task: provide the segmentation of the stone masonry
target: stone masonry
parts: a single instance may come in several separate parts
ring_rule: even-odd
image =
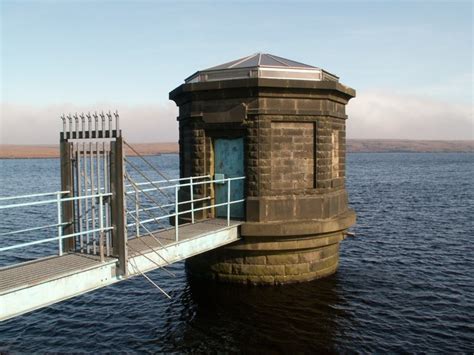
[[[355,214],[348,206],[348,197],[345,188],[345,106],[356,92],[336,81],[319,81],[250,78],[234,80],[183,84],[169,94],[179,107],[180,149],[180,167],[181,177],[196,175],[214,174],[213,159],[213,139],[224,137],[244,137],[246,181],[246,217],[241,229],[242,241],[215,250],[187,260],[187,268],[191,276],[227,282],[250,284],[281,284],[306,281],[330,275],[337,270],[339,255],[339,243],[344,239],[347,228],[355,223]],[[212,211],[202,213],[201,218],[213,217]],[[211,186],[208,191],[198,191],[213,194]]]
[[[314,124],[310,122],[271,122],[271,149],[270,147],[272,165],[270,177],[271,181],[271,190],[275,191],[280,190],[287,190],[311,189],[315,187],[315,181],[314,177],[315,171],[315,131]]]

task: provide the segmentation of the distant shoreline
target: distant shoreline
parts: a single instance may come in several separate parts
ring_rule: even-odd
[[[0,144],[0,159],[38,159],[59,158],[59,145],[12,145]],[[136,150],[142,155],[148,155],[171,154],[179,152],[179,148],[178,143],[170,142],[166,143],[145,143],[131,144],[135,150]],[[127,147],[125,147],[125,154],[129,156],[135,156],[136,154]]]
[[[449,140],[401,140],[389,139],[348,139],[346,145],[348,153],[358,152],[371,153],[451,153],[459,152],[460,153],[474,153],[474,140],[461,140],[457,141]],[[0,144],[0,159],[24,159],[55,158],[59,157],[59,145],[12,145]],[[138,143],[132,145],[141,155],[175,154],[179,152],[179,147],[177,142],[169,142],[167,143]],[[126,155],[132,156],[136,155],[130,150],[126,148]]]

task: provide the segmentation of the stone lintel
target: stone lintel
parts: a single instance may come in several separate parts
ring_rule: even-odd
[[[318,116],[335,118],[347,120],[348,116],[347,115],[338,113],[333,111],[308,110],[293,110],[269,109],[265,109],[260,108],[256,109],[249,109],[247,112],[248,115],[271,115],[294,116]]]
[[[206,112],[200,113],[200,116],[202,116],[204,123],[223,123],[242,122],[246,119],[247,115],[247,109],[244,103],[236,106],[229,110],[222,112]],[[194,115],[191,112],[191,115],[200,117],[198,113]]]

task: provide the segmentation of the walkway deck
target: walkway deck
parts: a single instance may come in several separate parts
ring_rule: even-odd
[[[67,255],[43,258],[7,267],[0,269],[0,296],[26,287],[30,287],[52,280],[82,271],[95,268],[102,265],[99,257],[91,255],[77,253],[65,254]],[[106,262],[111,262],[115,263],[116,259],[107,257]]]
[[[49,257],[7,267],[0,269],[0,320],[5,320],[61,301],[123,280],[122,276],[116,275],[116,259],[108,258],[102,263],[98,257],[76,253],[71,253],[61,256]],[[129,277],[158,268],[219,247],[234,242],[239,239],[238,227],[241,223],[232,220],[229,227],[226,220],[218,219],[209,219],[195,224],[179,225],[179,241],[175,242],[175,229],[155,232],[153,236],[145,235],[138,238],[129,239]]]

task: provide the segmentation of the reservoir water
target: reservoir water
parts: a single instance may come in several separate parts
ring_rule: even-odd
[[[143,278],[139,277],[0,323],[0,352],[15,353],[48,352],[125,352],[129,353],[182,352],[349,352],[474,352],[474,154],[384,153],[352,153],[347,158],[347,185],[351,205],[358,214],[357,225],[351,230],[357,235],[342,242],[339,271],[331,277],[307,283],[277,287],[245,287],[191,282],[187,277],[183,263],[174,264],[168,268],[176,274],[174,278],[159,270],[149,273],[150,277],[172,295],[169,301]],[[57,191],[59,184],[59,161],[55,159],[36,159],[32,160],[0,160],[0,196],[43,191]],[[54,210],[38,209],[28,213],[1,214],[0,225],[2,231],[18,226],[46,224],[54,218]],[[35,250],[28,249],[0,255],[0,265],[28,260],[52,249],[44,246]],[[172,176],[178,176],[178,155],[162,155],[149,158]],[[0,246],[9,241],[0,239]]]

